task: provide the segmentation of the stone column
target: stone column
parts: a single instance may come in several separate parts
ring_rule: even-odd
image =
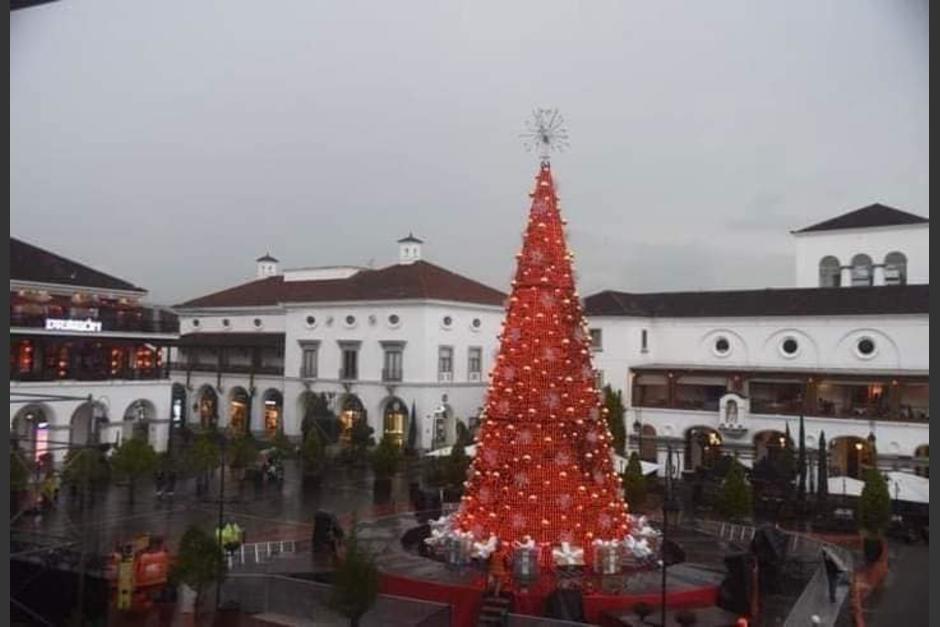
[[[851,266],[841,266],[841,281],[840,285],[844,287],[852,286]]]
[[[880,286],[885,285],[885,269],[883,265],[879,264],[873,266],[873,286]]]

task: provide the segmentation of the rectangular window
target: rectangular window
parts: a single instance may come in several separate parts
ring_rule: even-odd
[[[596,351],[602,350],[602,333],[601,329],[589,329],[590,338],[591,342],[591,348]]]
[[[402,381],[402,362],[403,354],[401,348],[387,348],[384,353],[383,372],[383,381]]]
[[[648,333],[647,329],[641,329],[641,352],[648,352]]]
[[[318,353],[318,348],[315,346],[306,346],[302,348],[302,358],[301,377],[306,378],[317,378]]]
[[[448,346],[441,346],[439,349],[439,360],[438,364],[439,380],[442,381],[447,381],[452,380],[453,372],[453,348]]]
[[[470,347],[468,351],[468,379],[471,381],[477,381],[481,380],[482,362],[482,347]]]
[[[357,379],[358,371],[358,349],[346,348],[342,352],[342,360],[341,379],[349,380],[353,380]]]
[[[595,385],[598,391],[603,390],[604,384],[604,374],[603,370],[596,369],[595,372]]]

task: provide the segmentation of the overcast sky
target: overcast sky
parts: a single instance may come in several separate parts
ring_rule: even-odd
[[[398,238],[412,231],[426,240],[425,258],[504,290],[511,276],[537,164],[518,137],[533,106],[557,106],[568,121],[572,148],[552,161],[583,295],[604,289],[639,291],[787,286],[794,282],[790,231],[876,201],[928,216],[928,14],[926,1],[648,2],[615,0],[551,1],[207,1],[63,0],[11,13],[11,234],[144,286],[156,303],[174,303],[253,278],[256,258],[269,250],[286,267],[395,262]]]

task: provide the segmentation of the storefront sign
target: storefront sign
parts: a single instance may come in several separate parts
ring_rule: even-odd
[[[87,332],[102,332],[102,322],[91,320],[92,319],[80,320],[56,319],[46,319],[45,329],[49,330]]]

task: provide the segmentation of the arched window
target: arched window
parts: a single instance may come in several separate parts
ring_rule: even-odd
[[[873,281],[872,264],[871,258],[865,254],[857,254],[852,259],[852,271],[852,286],[871,286]]]
[[[819,287],[839,287],[841,284],[841,270],[839,262],[837,258],[833,256],[826,256],[821,259],[819,265]]]
[[[884,276],[886,285],[902,285],[906,284],[907,272],[907,261],[906,257],[903,253],[895,251],[886,255],[884,262]]]

